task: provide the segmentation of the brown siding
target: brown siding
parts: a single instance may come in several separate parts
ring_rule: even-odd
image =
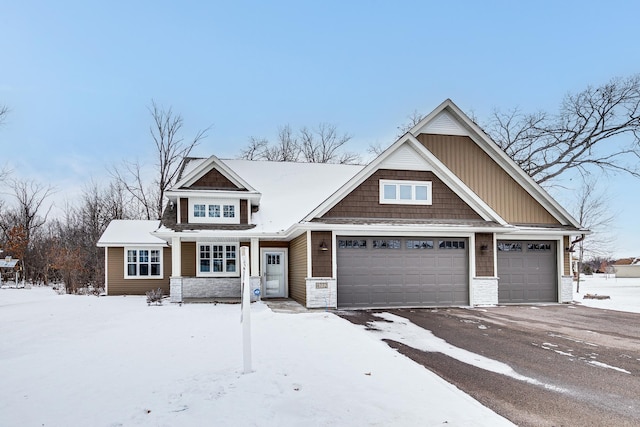
[[[188,211],[188,198],[180,198],[180,219],[179,223],[183,223],[185,224],[189,222]]]
[[[513,224],[558,224],[559,222],[519,184],[478,146],[469,137],[425,134],[420,134],[417,139],[506,221]]]
[[[289,270],[288,274],[289,284],[289,297],[306,306],[306,291],[307,261],[307,237],[306,233],[304,233],[291,241],[289,247]]]
[[[196,242],[181,242],[181,267],[182,277],[196,277]]]
[[[475,236],[475,246],[476,268],[476,277],[494,277],[494,263],[493,240],[493,233],[477,233]],[[483,245],[487,248],[483,250]]]
[[[333,277],[332,260],[332,233],[323,231],[321,232],[315,231],[311,233],[312,273],[312,277]],[[320,246],[323,241],[327,247],[326,251],[321,250]]]
[[[563,244],[560,250],[562,250],[563,256],[563,267],[564,271],[563,275],[567,276],[571,275],[571,265],[570,267],[571,259],[571,255],[566,249],[570,247],[569,236],[564,236],[563,239]]]
[[[241,198],[240,203],[240,224],[247,224],[249,223],[248,218],[248,205],[249,201]]]
[[[338,203],[324,215],[325,219],[329,217],[338,218],[384,218],[407,219],[482,219],[479,215],[463,201],[438,178],[432,172],[426,171],[394,170],[378,170]],[[379,183],[381,179],[428,181],[432,181],[432,205],[413,205],[379,204]]]
[[[163,279],[124,279],[124,247],[111,247],[107,248],[108,258],[107,262],[108,276],[108,295],[143,295],[150,290],[160,288],[164,291],[165,295],[169,295],[169,285],[171,273],[171,252],[170,248],[163,248]]]
[[[265,247],[266,248],[288,248],[289,246],[289,242],[283,241],[262,241],[262,239],[259,243],[259,247],[261,248]]]
[[[212,169],[190,186],[190,188],[205,188],[209,189],[230,190],[243,190],[238,187],[226,177],[217,170],[216,169]]]

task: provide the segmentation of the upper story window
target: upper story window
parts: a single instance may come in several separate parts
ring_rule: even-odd
[[[239,213],[240,200],[224,199],[212,199],[196,198],[189,201],[189,217],[188,219],[190,223],[207,223],[236,224],[240,223]]]
[[[407,204],[432,205],[432,183],[429,181],[415,181],[393,180],[380,180],[380,195],[379,202],[382,204]]]
[[[163,278],[162,267],[162,249],[140,248],[125,248],[125,278],[130,279],[159,279]]]

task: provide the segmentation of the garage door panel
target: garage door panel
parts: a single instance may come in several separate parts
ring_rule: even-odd
[[[497,261],[499,282],[498,297],[500,303],[557,302],[557,292],[556,241],[498,241],[498,248]]]
[[[361,237],[338,237],[338,306],[345,307],[387,306],[422,306],[469,305],[468,280],[468,245],[466,239],[455,238],[456,243],[464,240],[463,249],[438,248],[438,238],[367,238],[367,246],[354,249],[341,246],[341,239],[366,240]],[[430,248],[409,248],[408,240],[431,240],[436,243]],[[395,248],[373,247],[373,240],[393,240],[400,243]],[[361,288],[369,290],[355,293],[351,288]]]

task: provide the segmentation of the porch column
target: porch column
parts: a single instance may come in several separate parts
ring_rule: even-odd
[[[259,259],[260,255],[259,246],[259,238],[252,238],[250,245],[250,276],[255,277],[259,276]]]
[[[172,270],[171,277],[181,277],[181,244],[180,237],[173,237],[171,246]]]

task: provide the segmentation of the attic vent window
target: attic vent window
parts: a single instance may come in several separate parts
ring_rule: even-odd
[[[379,202],[382,204],[405,204],[428,205],[432,205],[432,182],[428,181],[381,180],[380,180],[380,197]]]

